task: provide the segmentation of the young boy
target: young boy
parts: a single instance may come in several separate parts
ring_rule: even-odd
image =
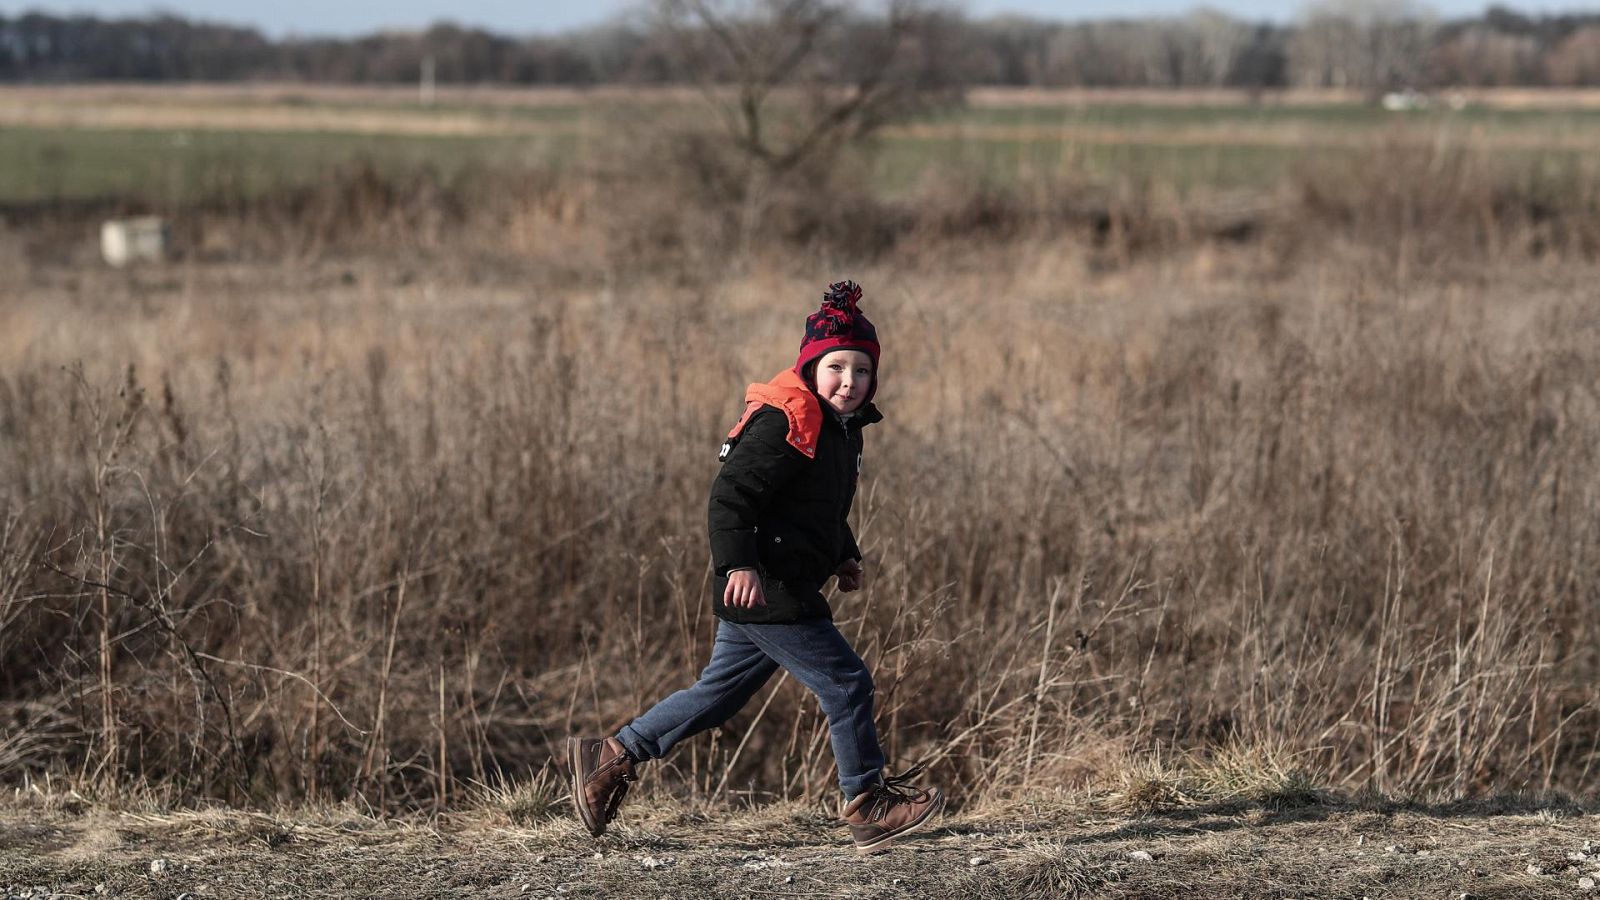
[[[938,788],[920,789],[910,785],[922,767],[888,778],[873,719],[873,682],[865,665],[835,626],[821,589],[829,577],[837,577],[840,592],[858,591],[865,582],[860,553],[847,520],[861,464],[863,428],[883,418],[873,404],[880,351],[874,327],[858,308],[862,289],[848,281],[831,284],[820,310],[809,317],[797,362],[768,383],[749,385],[746,410],[721,450],[723,465],[710,491],[709,528],[715,576],[714,609],[719,621],[711,659],[695,684],[662,700],[611,738],[568,740],[574,802],[583,824],[596,836],[605,832],[643,761],[662,757],[679,741],[727,721],[782,667],[817,696],[827,719],[845,805],[843,816],[858,850],[870,854],[923,825],[942,809],[944,798]]]

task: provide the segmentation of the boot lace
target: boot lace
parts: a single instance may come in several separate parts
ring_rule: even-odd
[[[920,762],[896,776],[884,777],[881,782],[872,788],[874,796],[868,821],[879,821],[896,805],[926,801],[930,796],[929,791],[913,786],[911,782],[922,775],[928,766],[925,762]]]
[[[632,758],[624,751],[616,755],[599,766],[590,775],[590,780],[596,780],[613,768],[618,770],[615,776],[618,780],[607,795],[604,815],[608,821],[614,817],[629,789],[629,784],[637,780]]]

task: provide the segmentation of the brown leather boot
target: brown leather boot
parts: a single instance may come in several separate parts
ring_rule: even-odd
[[[637,780],[634,761],[614,736],[602,739],[568,738],[568,749],[572,795],[579,818],[592,835],[601,836],[616,813],[632,782]]]
[[[852,799],[844,809],[843,819],[849,826],[857,850],[865,855],[885,849],[900,837],[921,828],[943,808],[945,798],[938,788],[919,789],[909,783],[922,773],[926,766],[919,764],[899,776],[885,778],[866,792]]]

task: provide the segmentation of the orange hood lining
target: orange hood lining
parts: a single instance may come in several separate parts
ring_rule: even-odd
[[[785,369],[767,383],[753,383],[748,386],[745,397],[747,405],[744,413],[728,435],[729,439],[737,438],[753,415],[764,406],[772,406],[784,412],[789,422],[787,442],[807,458],[814,458],[818,437],[824,421],[824,415],[818,399],[807,383],[792,369]]]

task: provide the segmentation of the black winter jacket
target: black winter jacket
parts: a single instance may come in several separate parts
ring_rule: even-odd
[[[832,617],[832,611],[820,590],[843,561],[862,558],[847,520],[855,490],[863,451],[862,428],[883,418],[870,402],[845,422],[818,395],[810,395],[823,411],[811,459],[789,442],[791,423],[784,411],[768,404],[748,418],[740,435],[735,439],[711,488],[708,520],[714,568],[714,610],[719,617],[737,623],[784,623]],[[750,609],[728,607],[723,603],[728,571],[749,567],[758,570],[767,604]]]

